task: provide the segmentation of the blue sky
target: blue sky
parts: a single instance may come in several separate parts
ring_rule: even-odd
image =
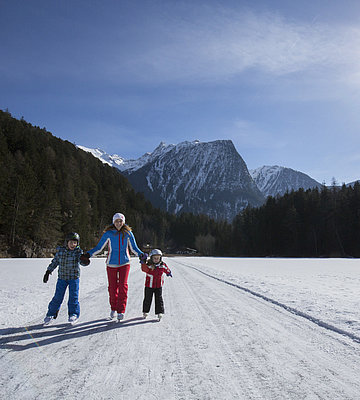
[[[281,165],[302,171],[320,182],[330,183],[333,177],[339,183],[350,182],[360,178],[360,2],[343,0],[264,1],[168,0],[36,1],[0,0],[0,108],[9,110],[14,117],[23,117],[34,125],[44,127],[58,137],[89,147],[97,147],[126,158],[137,158],[146,152],[150,152],[162,141],[175,144],[187,140],[213,141],[219,139],[231,139],[250,169],[265,165]]]

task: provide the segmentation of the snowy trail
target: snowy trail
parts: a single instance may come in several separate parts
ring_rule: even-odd
[[[223,279],[202,270],[190,264],[182,262],[182,264],[195,270],[207,276],[231,286],[235,287],[243,291],[273,304],[282,308],[287,311],[302,317],[316,324],[321,327],[332,331],[348,337],[349,338],[358,343],[360,343],[360,335],[353,334],[353,333],[330,324],[322,320],[311,315],[286,304],[280,302],[274,299],[264,295],[260,293],[245,287],[234,283],[228,280]]]
[[[126,319],[123,323],[109,322],[105,319],[109,310],[106,285],[102,282],[89,288],[81,299],[82,318],[77,325],[69,328],[65,322],[66,312],[60,314],[57,322],[47,327],[40,326],[43,314],[26,324],[26,328],[16,325],[1,330],[1,364],[0,392],[1,398],[14,399],[175,399],[262,399],[266,400],[287,399],[357,399],[360,392],[360,345],[349,338],[321,327],[276,305],[205,275],[176,259],[167,259],[175,278],[167,278],[164,286],[165,316],[159,324],[152,315],[146,320],[140,319],[143,294],[144,275],[140,270],[137,261],[133,262],[129,282],[129,298]],[[102,260],[97,260],[99,271],[103,272]]]
[[[186,308],[193,309],[193,321],[204,328],[195,330],[209,346],[209,351],[214,353],[214,359],[218,361],[212,370],[210,382],[214,386],[210,392],[216,397],[219,383],[223,382],[229,399],[241,398],[262,399],[300,399],[304,398],[335,399],[354,399],[358,397],[360,386],[358,382],[360,346],[339,335],[321,328],[272,304],[247,294],[218,281],[214,281],[189,268],[182,268],[180,273],[184,283],[183,292],[188,298]],[[237,381],[237,386],[233,392],[230,385]],[[208,375],[210,365],[203,365]],[[221,369],[221,358],[224,362],[223,375]],[[195,340],[194,347],[199,348]],[[173,297],[179,301],[179,296]],[[217,396],[221,397],[221,390]],[[187,360],[192,361],[189,356]]]

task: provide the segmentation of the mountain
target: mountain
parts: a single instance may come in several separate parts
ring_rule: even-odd
[[[163,142],[151,153],[146,153],[137,160],[125,160],[120,157],[102,155],[102,160],[117,168],[125,175],[136,190],[144,193],[145,197],[151,201],[153,205],[175,214],[179,212],[191,212],[195,214],[206,214],[215,219],[223,219],[230,220],[248,205],[257,206],[263,203],[264,197],[251,177],[244,161],[230,140],[219,140],[211,142],[201,142],[196,140],[192,142],[183,142],[176,145],[167,145]],[[93,155],[98,156],[96,152],[92,151]]]
[[[303,173],[289,168],[277,166],[263,166],[249,171],[256,184],[265,197],[269,196],[282,195],[291,190],[297,190],[301,188],[306,189],[317,187],[323,187],[320,183]]]
[[[156,150],[152,153],[146,153],[138,159],[134,160],[133,159],[127,160],[116,154],[110,155],[104,151],[98,148],[94,149],[88,148],[84,146],[76,145],[80,149],[90,153],[95,157],[101,160],[104,164],[108,164],[109,166],[114,167],[122,171],[133,171],[138,169],[148,162],[150,162],[153,157],[156,156],[157,152],[161,151],[162,147],[166,147],[166,144],[161,143]]]
[[[144,193],[145,197],[155,205],[172,213],[185,212],[191,212],[195,214],[206,214],[215,219],[223,219],[230,220],[248,205],[257,206],[263,204],[264,198],[251,177],[244,161],[238,153],[230,140],[218,140],[205,143],[197,141],[188,142],[167,146],[162,143],[149,158],[148,162],[141,167],[137,169],[123,171],[135,189]]]
[[[353,182],[347,184],[346,186],[352,186],[353,187],[356,183],[359,184],[360,184],[360,180],[357,180]]]

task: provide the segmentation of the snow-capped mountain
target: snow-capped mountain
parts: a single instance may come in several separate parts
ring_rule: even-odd
[[[184,212],[191,212],[195,214],[206,214],[216,219],[231,219],[249,204],[255,206],[262,204],[264,198],[251,177],[244,161],[238,153],[230,140],[219,140],[206,143],[195,141],[166,146],[163,142],[149,157],[149,161],[140,168],[136,169],[123,171],[135,189],[144,192],[145,197],[149,199],[154,205],[173,213]]]
[[[121,171],[128,169],[135,168],[142,165],[146,161],[142,162],[142,160],[145,160],[149,153],[145,154],[137,160],[127,160],[123,158],[116,154],[110,155],[104,151],[98,148],[94,149],[85,147],[86,146],[77,145],[77,147],[85,151],[91,153],[95,157],[101,160],[104,164],[108,164],[110,166],[118,168]]]
[[[230,140],[219,140],[211,142],[201,142],[197,140],[192,142],[183,142],[176,145],[162,142],[152,153],[146,153],[137,160],[127,160],[115,154],[109,155],[100,149],[90,149],[82,146],[78,147],[91,153],[105,163],[117,168],[125,175],[136,190],[144,193],[145,197],[158,207],[173,213],[183,212],[202,213],[209,215],[216,219],[231,219],[248,205],[257,206],[261,204],[267,196],[283,195],[286,191],[322,187],[320,183],[303,173],[289,168],[278,166],[264,166],[250,171]]]
[[[306,189],[323,186],[321,184],[304,173],[288,168],[277,166],[263,166],[249,171],[252,177],[265,197],[269,196],[282,195],[291,190],[297,190],[301,188]]]
[[[137,170],[157,157],[162,154],[172,149],[175,146],[171,144],[168,145],[163,142],[161,142],[157,148],[151,153],[147,152],[144,155],[137,159],[126,159],[116,154],[110,155],[104,151],[98,148],[94,149],[88,148],[84,146],[77,145],[77,147],[87,152],[89,152],[94,156],[99,159],[104,163],[116,168],[123,172],[123,171],[132,172]]]
[[[125,175],[136,190],[141,192],[156,206],[173,213],[184,212],[201,213],[209,215],[215,219],[231,219],[248,205],[258,206],[263,203],[264,197],[251,177],[244,161],[230,140],[219,140],[212,142],[201,142],[196,140],[192,142],[183,142],[176,145],[167,145],[163,142],[151,153],[146,153],[137,160],[125,160],[118,156],[108,156],[104,152],[81,147],[84,151],[89,151],[104,162],[117,168]]]
[[[353,186],[357,183],[360,184],[360,180],[357,180],[353,182],[347,184],[346,186]]]

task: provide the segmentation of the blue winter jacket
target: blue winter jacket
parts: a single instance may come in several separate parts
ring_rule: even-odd
[[[109,230],[103,234],[98,244],[92,249],[87,252],[92,256],[99,253],[103,250],[106,245],[108,245],[108,256],[106,261],[106,265],[116,267],[124,265],[129,264],[130,260],[130,255],[129,251],[139,256],[143,254],[143,253],[138,247],[134,236],[132,232],[128,232],[124,235],[116,230]]]

